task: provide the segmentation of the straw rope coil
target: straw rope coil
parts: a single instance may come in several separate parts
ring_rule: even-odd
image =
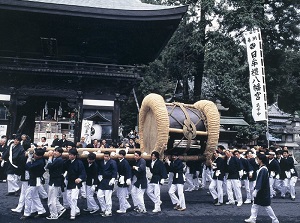
[[[207,126],[208,137],[206,147],[204,154],[206,158],[206,161],[207,165],[210,165],[212,159],[213,153],[215,150],[217,146],[219,138],[220,124],[220,116],[218,110],[216,106],[213,102],[206,100],[202,100],[195,103],[194,102],[194,107],[199,110],[203,111],[204,115],[206,116]]]
[[[169,137],[169,118],[168,113],[163,97],[157,94],[151,93],[145,97],[142,103],[139,114],[139,127],[140,147],[142,152],[151,153],[152,151],[156,151],[160,153],[162,158],[167,145]]]

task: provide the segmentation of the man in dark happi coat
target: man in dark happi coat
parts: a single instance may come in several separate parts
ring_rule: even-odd
[[[144,194],[147,187],[146,168],[146,161],[142,158],[141,153],[140,151],[136,151],[134,154],[135,164],[133,167],[134,182],[132,188],[131,192],[132,198],[135,208],[136,211],[142,213],[146,213],[146,210],[144,202]]]
[[[128,192],[128,188],[131,184],[132,171],[128,161],[125,158],[126,154],[125,150],[120,150],[119,153],[119,158],[118,156],[119,161],[117,167],[118,165],[118,172],[119,176],[118,181],[118,185],[117,196],[119,200],[119,208],[117,211],[117,213],[126,213],[126,210],[131,207],[131,206],[127,200]]]
[[[117,165],[115,161],[110,158],[110,152],[106,151],[104,153],[104,160],[100,162],[98,176],[99,183],[98,184],[98,190],[97,197],[99,201],[101,209],[103,213],[102,214],[103,217],[107,217],[112,216],[112,193],[114,186],[115,180],[117,177]]]
[[[48,220],[57,219],[63,214],[66,210],[61,204],[59,201],[59,197],[58,196],[60,189],[64,187],[64,179],[63,175],[64,171],[64,161],[62,158],[63,149],[60,147],[56,147],[54,151],[49,150],[48,155],[48,162],[46,166],[46,167],[49,171],[50,179],[49,178],[48,200],[48,205],[50,214],[51,215],[47,217]]]
[[[172,158],[172,162],[167,159],[166,160],[166,161],[170,167],[170,171],[173,172],[174,176],[173,179],[172,184],[168,192],[169,194],[175,210],[181,211],[185,211],[186,209],[185,198],[183,190],[184,184],[184,173],[183,168],[184,170],[184,165],[182,161],[179,158],[177,153],[173,153]],[[178,194],[178,198],[175,193],[177,190]]]
[[[22,217],[21,216],[21,220],[23,220],[27,219],[31,215],[33,210],[37,211],[38,213],[37,217],[38,216],[43,216],[46,212],[46,211],[43,206],[39,197],[38,191],[38,187],[42,184],[44,184],[44,180],[43,175],[45,171],[44,167],[45,167],[46,162],[44,158],[43,157],[44,153],[44,149],[38,148],[33,155],[29,153],[28,156],[27,162],[25,167],[29,172],[28,188],[27,189],[25,195],[25,202],[24,213]]]
[[[70,214],[70,220],[75,220],[76,216],[80,215],[80,210],[77,205],[78,197],[80,188],[82,187],[82,182],[86,180],[86,174],[84,166],[81,160],[77,158],[78,152],[76,148],[73,148],[69,150],[69,160],[66,161],[64,167],[67,172],[67,197],[69,205],[71,209]]]
[[[257,218],[258,210],[260,206],[264,207],[266,211],[272,220],[272,223],[279,223],[279,221],[276,216],[271,206],[269,205],[271,204],[270,191],[269,179],[268,170],[266,166],[265,165],[268,161],[267,157],[263,154],[258,154],[256,159],[260,167],[257,174],[256,184],[254,190],[253,195],[254,199],[254,203],[251,208],[251,214],[250,218],[246,219],[245,218],[245,222],[251,223],[255,223]]]
[[[156,213],[161,211],[161,207],[160,206],[161,202],[160,195],[160,185],[164,185],[164,179],[168,178],[167,177],[167,172],[163,162],[159,159],[159,154],[156,150],[151,153],[151,157],[152,161],[150,165],[150,171],[152,174],[152,176],[147,189],[147,194],[149,197],[154,203],[154,209],[152,212]]]

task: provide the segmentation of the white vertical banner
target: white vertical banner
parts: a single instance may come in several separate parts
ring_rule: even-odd
[[[250,74],[249,82],[250,90],[252,105],[252,114],[254,121],[267,121],[267,97],[266,92],[265,71],[263,57],[262,41],[260,29],[257,29],[252,31],[243,33],[246,41],[248,61]]]
[[[6,135],[7,133],[7,125],[0,125],[0,136]]]
[[[91,142],[91,130],[93,123],[93,121],[86,120],[82,120],[81,136],[84,136],[85,138],[85,142],[88,144],[92,143]]]

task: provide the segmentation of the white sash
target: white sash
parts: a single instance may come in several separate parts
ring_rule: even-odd
[[[12,159],[13,156],[12,151],[14,145],[13,142],[10,146],[9,156],[9,160],[12,166],[16,168],[18,168],[18,166],[14,165]]]

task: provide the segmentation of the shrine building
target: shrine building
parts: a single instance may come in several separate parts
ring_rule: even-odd
[[[187,6],[175,6],[153,5],[142,3],[138,0],[92,0],[88,1],[76,0],[0,0],[0,72],[1,76],[0,89],[0,134],[10,136],[14,133],[24,133],[30,136],[33,141],[38,141],[44,136],[51,142],[54,134],[58,135],[67,134],[68,139],[75,142],[79,141],[81,135],[90,134],[91,125],[94,138],[102,138],[114,141],[118,140],[118,133],[120,113],[120,99],[126,97],[141,80],[141,65],[146,64],[156,59],[175,31],[187,10]]]

